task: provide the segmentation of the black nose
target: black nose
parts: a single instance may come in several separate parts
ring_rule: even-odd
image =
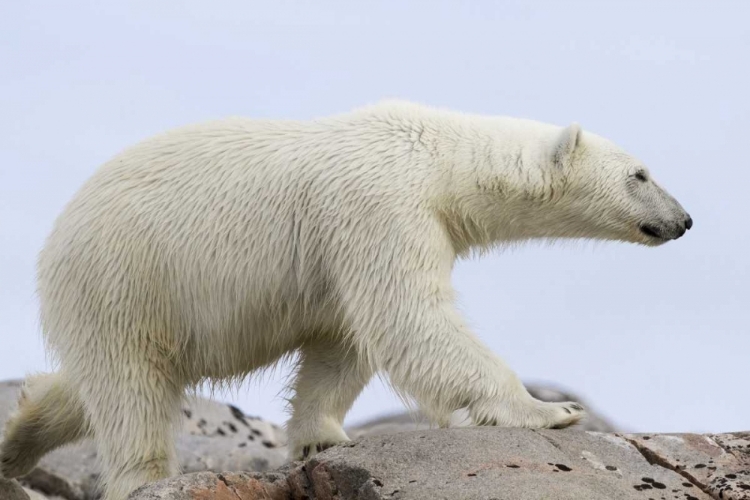
[[[685,227],[688,231],[689,230],[691,229],[693,225],[693,221],[691,217],[688,215],[687,219],[685,222]]]

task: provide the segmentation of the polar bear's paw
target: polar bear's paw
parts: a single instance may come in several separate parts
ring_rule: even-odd
[[[330,440],[323,441],[319,441],[312,443],[300,444],[291,449],[290,458],[292,460],[306,460],[313,457],[319,453],[327,449],[337,445],[349,442],[348,439],[334,441]]]
[[[4,439],[0,439],[0,478],[10,479],[28,474],[35,466],[43,452],[30,423],[34,423],[34,415],[38,420],[39,415],[28,411],[28,400],[24,391],[19,400],[19,408],[6,422]],[[30,413],[32,418],[28,418]]]
[[[320,442],[312,444],[304,445],[301,451],[300,459],[305,460],[312,457],[321,452],[329,448],[347,441],[342,441],[340,442]]]
[[[34,467],[40,458],[31,446],[24,446],[24,441],[11,438],[0,443],[0,478],[14,478],[22,476],[30,472]]]
[[[548,407],[547,411],[551,414],[545,423],[548,424],[540,428],[562,429],[578,423],[586,414],[584,407],[580,404],[575,402],[564,402],[560,403],[542,403]]]
[[[543,402],[532,398],[521,401],[510,402],[489,408],[475,408],[471,413],[476,425],[485,426],[520,427],[538,429],[548,428],[553,429],[561,429],[578,423],[586,414],[584,407],[577,402]]]
[[[340,424],[331,421],[327,421],[322,425],[311,428],[303,425],[297,427],[291,424],[289,425],[290,460],[306,460],[331,447],[340,444],[345,443],[350,441]]]

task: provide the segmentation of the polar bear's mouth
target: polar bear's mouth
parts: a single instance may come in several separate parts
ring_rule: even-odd
[[[656,238],[662,240],[666,239],[661,233],[658,228],[652,225],[646,224],[640,224],[639,228],[641,232],[653,238]]]
[[[692,227],[693,223],[692,218],[688,215],[683,223],[674,224],[674,223],[665,225],[661,224],[657,225],[648,223],[643,223],[639,225],[640,232],[646,235],[661,242],[679,239]]]

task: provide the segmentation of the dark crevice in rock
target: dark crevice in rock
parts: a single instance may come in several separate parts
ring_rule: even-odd
[[[543,438],[547,441],[554,447],[559,450],[562,450],[561,446],[554,440],[548,436],[538,431],[539,430],[532,429],[532,432],[536,433],[538,435]]]
[[[675,472],[689,481],[694,486],[700,489],[707,495],[713,498],[716,498],[711,492],[707,485],[704,484],[692,475],[686,470],[674,465],[654,451],[638,443],[638,441],[619,434],[616,435],[624,439],[629,443],[646,459],[649,464],[658,466],[671,471]]]
[[[372,472],[367,468],[352,464],[347,464],[335,461],[319,460],[317,455],[305,464],[306,473],[312,489],[311,499],[329,500],[348,499],[371,500],[394,497],[401,489],[397,484],[387,492],[383,490],[384,483],[382,479],[373,477]]]
[[[339,495],[338,486],[332,476],[331,472],[328,468],[326,462],[319,462],[314,459],[306,463],[306,469],[307,475],[313,490],[313,498],[320,497],[326,499],[338,499]]]
[[[228,482],[223,474],[219,473],[215,475],[227,488],[238,500],[242,500],[240,496],[236,491],[232,485]]]
[[[276,471],[285,475],[288,488],[290,492],[290,498],[294,500],[315,500],[314,485],[306,463],[300,463],[298,462],[287,465]]]

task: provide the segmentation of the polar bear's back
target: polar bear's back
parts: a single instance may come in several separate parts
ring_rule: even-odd
[[[332,319],[311,316],[310,311],[335,309],[330,291],[330,260],[341,257],[343,239],[362,240],[352,231],[372,231],[362,220],[379,210],[397,210],[399,203],[415,201],[402,187],[410,183],[394,183],[394,173],[406,172],[397,155],[407,149],[392,132],[393,123],[350,115],[317,122],[267,121],[232,119],[177,129],[140,143],[107,162],[88,181],[61,214],[40,256],[38,277],[44,333],[53,351],[92,341],[104,335],[127,338],[136,330],[170,351],[209,342],[239,351],[264,352],[256,346],[243,345],[249,332],[272,329],[291,333]],[[272,343],[281,350],[290,347],[276,335],[271,341],[265,332],[255,340]],[[83,322],[88,337],[70,341],[78,332]],[[381,227],[387,216],[377,215]],[[237,367],[247,365],[246,360],[237,360]],[[216,364],[207,359],[205,369]]]
[[[267,327],[262,323],[279,314],[271,304],[300,293],[294,273],[294,214],[299,208],[301,190],[314,179],[314,166],[308,162],[322,142],[311,140],[316,125],[292,122],[270,122],[234,119],[178,129],[140,143],[107,162],[91,177],[61,214],[39,258],[38,285],[42,309],[43,328],[52,350],[67,349],[102,337],[133,336],[133,330],[161,334],[159,341],[172,350],[210,335],[216,344],[224,342],[218,335],[237,336],[239,330]],[[306,286],[315,287],[319,277],[307,276]],[[306,214],[314,218],[315,205]],[[309,273],[316,273],[316,266],[308,266]]]

